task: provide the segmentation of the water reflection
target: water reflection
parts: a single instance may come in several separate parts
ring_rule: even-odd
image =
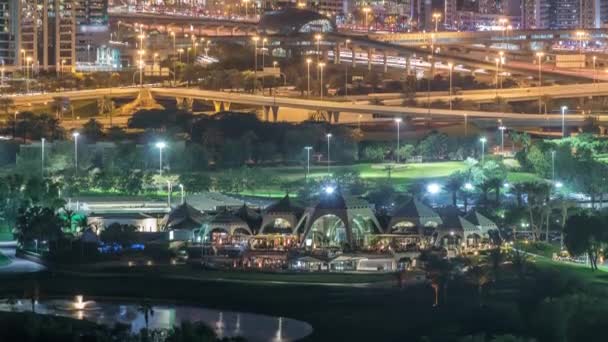
[[[232,337],[241,336],[249,341],[280,342],[300,339],[312,333],[312,327],[307,323],[287,318],[226,311],[213,310],[190,306],[172,305],[153,305],[154,315],[149,317],[149,329],[168,329],[179,324],[183,321],[202,322],[215,329],[218,337]],[[146,326],[143,312],[138,312],[138,304],[88,301],[83,309],[74,309],[74,302],[84,302],[81,298],[74,300],[41,300],[36,306],[36,312],[43,314],[57,315],[87,320],[111,326],[116,323],[129,324],[133,332],[138,332]],[[25,300],[18,300],[16,305],[0,304],[0,311],[31,311],[31,305]]]

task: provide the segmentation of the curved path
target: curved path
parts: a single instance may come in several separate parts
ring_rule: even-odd
[[[0,242],[0,252],[6,256],[11,259],[11,263],[8,265],[0,267],[0,276],[4,274],[9,274],[28,273],[41,271],[45,269],[45,267],[41,265],[34,262],[16,257],[15,255],[17,244],[14,240],[9,242]]]

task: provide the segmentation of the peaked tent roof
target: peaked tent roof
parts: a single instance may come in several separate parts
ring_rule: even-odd
[[[206,218],[206,215],[196,209],[188,204],[189,203],[184,202],[184,203],[174,208],[163,220],[163,226],[167,229],[193,229],[198,228],[202,225]]]
[[[268,206],[264,211],[264,213],[291,213],[298,214],[303,212],[303,209],[301,207],[293,205],[293,204],[288,194],[286,194],[282,199]]]
[[[438,223],[436,224],[442,224],[443,221],[439,215],[431,208],[422,202],[414,198],[403,205],[395,209],[392,214],[392,217],[420,218],[428,218]]]
[[[484,230],[493,229],[498,229],[498,227],[495,222],[494,222],[488,218],[477,211],[470,211],[465,217],[465,219],[478,226],[482,229]]]

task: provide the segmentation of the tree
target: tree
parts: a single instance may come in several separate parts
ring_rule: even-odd
[[[500,267],[503,262],[504,262],[505,256],[500,247],[497,247],[490,250],[487,256],[488,261],[491,267],[493,280],[495,282],[497,279],[500,271]]]
[[[15,103],[14,98],[5,96],[1,96],[3,97],[0,97],[0,108],[4,113],[7,118],[8,118],[11,113],[11,112],[15,107]]]
[[[180,174],[179,179],[180,184],[182,184],[188,192],[193,193],[199,193],[207,191],[211,188],[212,182],[211,178],[207,174],[195,173],[183,173],[185,174]]]
[[[144,300],[139,303],[138,310],[139,312],[143,313],[146,326],[146,331],[148,330],[149,324],[149,316],[153,316],[154,312],[152,304],[148,300]]]
[[[63,225],[62,220],[58,216],[53,209],[44,207],[35,206],[28,208],[22,208],[19,210],[19,214],[16,220],[15,230],[15,234],[18,241],[23,246],[32,241],[41,241],[56,242],[62,235],[61,229]]]
[[[137,229],[134,225],[122,224],[115,222],[106,227],[102,231],[100,235],[101,240],[106,243],[117,243],[124,246],[131,244],[135,242],[137,237],[136,235]]]
[[[103,133],[103,126],[100,122],[93,118],[91,118],[84,124],[83,125],[83,133],[86,137],[89,140],[93,142],[97,141],[98,139],[102,137]]]
[[[475,265],[470,268],[467,273],[467,276],[470,282],[475,285],[478,291],[478,295],[479,305],[482,306],[483,304],[483,288],[490,280],[489,272],[487,270],[485,266],[481,265]]]
[[[443,159],[447,156],[448,148],[448,136],[444,133],[433,132],[428,135],[419,143],[418,148],[420,154],[424,157],[428,159],[434,160]]]
[[[564,232],[564,242],[569,253],[574,256],[585,254],[588,256],[590,266],[592,270],[598,270],[597,261],[602,250],[608,240],[608,235],[605,228],[606,220],[594,213],[588,212],[583,212],[572,216],[567,220]]]
[[[452,204],[453,206],[457,206],[457,197],[459,190],[460,192],[463,186],[464,186],[465,180],[464,175],[460,172],[454,172],[448,179],[448,180],[445,185],[445,189],[451,193],[452,195]]]
[[[449,261],[435,256],[430,256],[426,262],[426,268],[427,278],[431,281],[431,286],[434,291],[434,306],[439,306],[439,294],[441,289],[443,289],[444,297],[445,302],[445,295],[452,267]]]

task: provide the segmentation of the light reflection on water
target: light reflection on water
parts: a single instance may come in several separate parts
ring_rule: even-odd
[[[179,325],[182,321],[203,322],[214,329],[219,338],[228,337],[243,336],[247,341],[262,342],[296,341],[312,333],[313,329],[308,323],[288,318],[270,316],[228,311],[222,311],[190,306],[174,305],[153,305],[154,314],[149,316],[149,329],[167,329]],[[132,332],[138,332],[146,326],[144,314],[138,311],[138,305],[130,303],[120,303],[92,301],[87,301],[86,307],[82,310],[75,309],[71,300],[41,300],[35,304],[37,313],[70,317],[77,319],[83,319],[110,326],[118,322],[131,325]],[[31,304],[30,300],[20,299],[14,307],[7,304],[0,304],[0,311],[31,311]]]

